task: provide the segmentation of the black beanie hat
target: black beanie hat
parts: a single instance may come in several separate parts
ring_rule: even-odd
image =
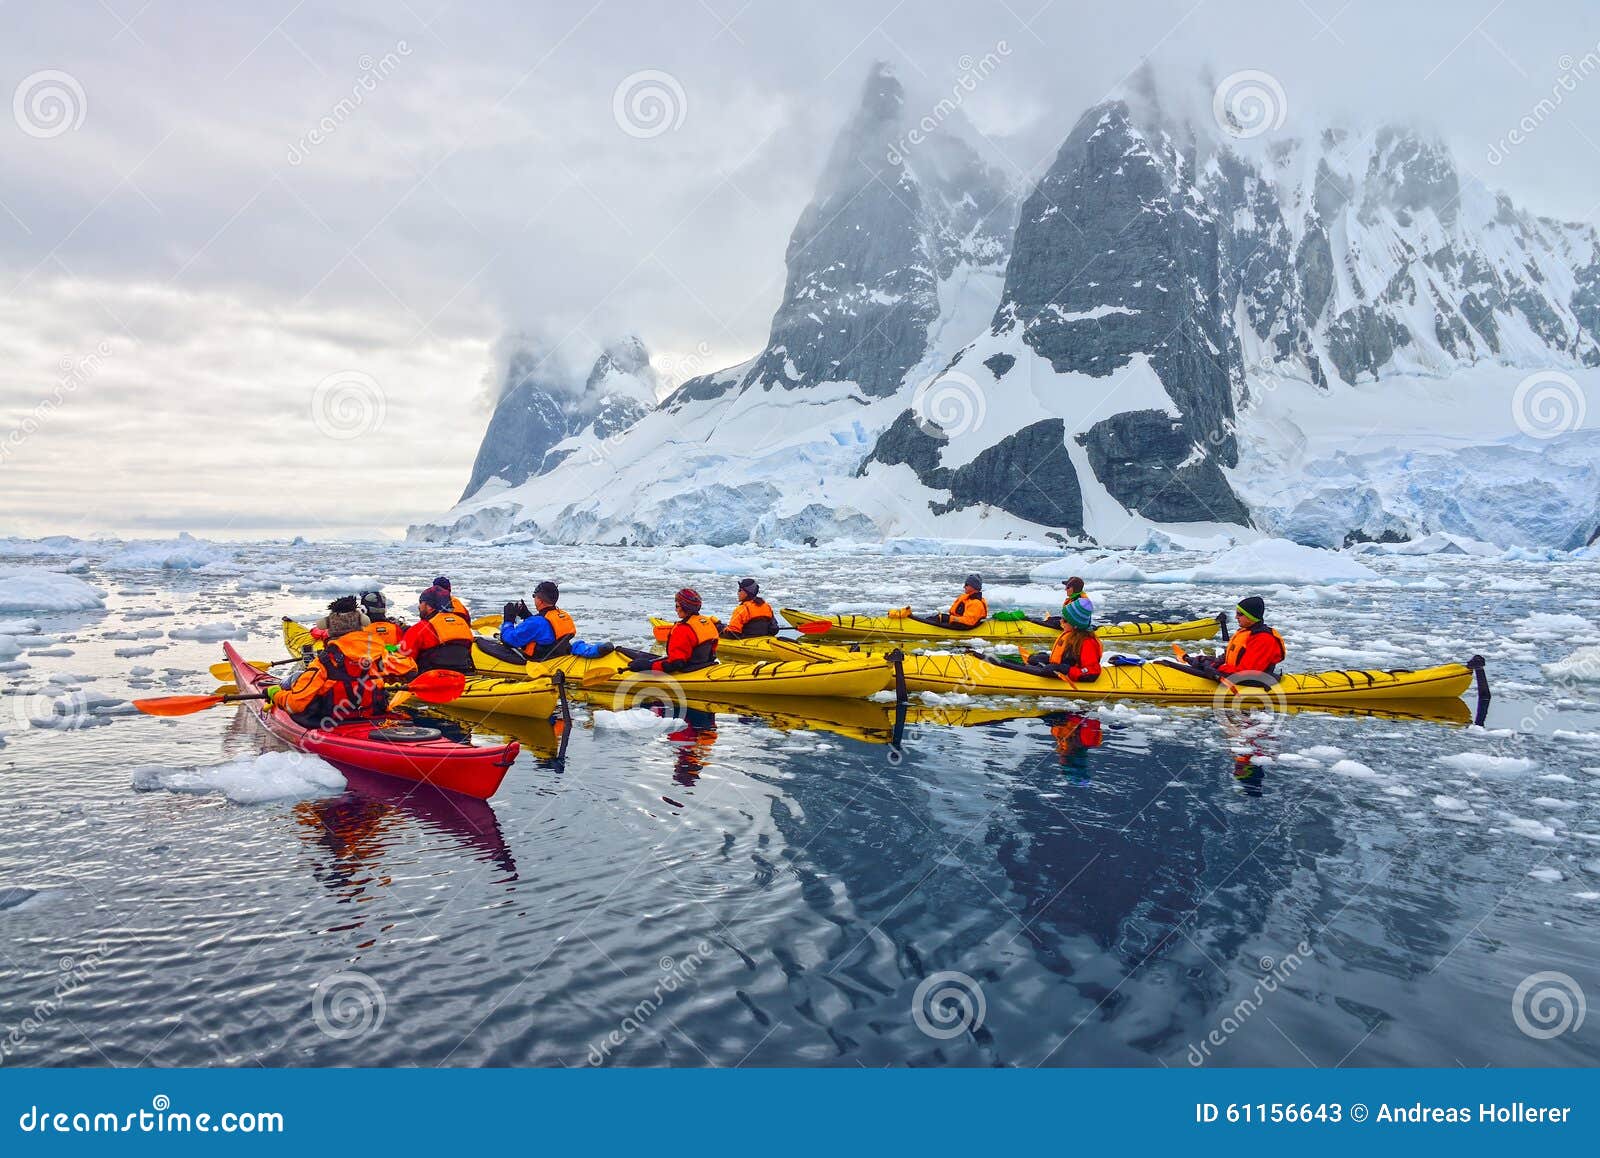
[[[974,573],[967,575],[965,585],[980,591],[982,590],[983,583],[981,575]]]
[[[1258,596],[1249,596],[1239,601],[1236,608],[1256,621],[1260,621],[1264,619],[1265,606],[1263,598]]]
[[[744,578],[738,583],[738,588],[753,597],[759,594],[759,585],[754,578]]]

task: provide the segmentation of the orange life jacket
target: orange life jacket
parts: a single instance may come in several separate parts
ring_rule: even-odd
[[[445,669],[470,673],[473,669],[471,654],[474,635],[470,622],[464,617],[454,612],[440,610],[427,620],[439,640],[437,645],[424,649],[416,657],[418,671]]]
[[[376,640],[385,647],[399,644],[402,634],[400,626],[391,620],[381,619],[373,622],[363,629],[364,633]]]
[[[975,626],[989,615],[986,601],[981,594],[969,595],[964,593],[951,604],[948,614],[952,621],[965,626]]]
[[[1058,636],[1050,654],[1050,663],[1071,665],[1080,664],[1084,641],[1095,637],[1092,632],[1079,633],[1073,629],[1062,630]]]
[[[555,605],[538,612],[552,627],[555,637],[550,644],[542,646],[532,641],[522,649],[525,655],[534,660],[544,660],[564,656],[571,653],[571,642],[576,636],[576,623],[567,612]]]
[[[459,599],[452,595],[450,611],[464,619],[470,620],[470,614],[465,604]]]
[[[278,696],[278,705],[293,714],[303,725],[314,726],[328,720],[342,722],[375,716],[387,710],[388,702],[381,665],[361,654],[366,637],[360,632],[352,632],[331,643],[293,684]]]
[[[656,670],[670,673],[694,670],[714,664],[720,633],[719,626],[715,620],[702,614],[696,614],[682,620],[674,626],[668,640],[668,657],[656,663]],[[674,657],[675,644],[684,628],[692,633],[693,644],[686,656],[682,655],[681,643],[676,649],[681,653]]]
[[[777,629],[776,616],[770,604],[759,598],[752,598],[738,604],[730,616],[727,632],[730,637],[750,637],[776,635]]]
[[[1276,643],[1276,656],[1259,669],[1265,674],[1276,674],[1277,664],[1281,662],[1286,654],[1286,644],[1281,635],[1276,629],[1261,623],[1257,623],[1247,627],[1240,628],[1231,636],[1224,652],[1223,664],[1236,670],[1243,661],[1247,650],[1254,636],[1264,633],[1269,634]]]

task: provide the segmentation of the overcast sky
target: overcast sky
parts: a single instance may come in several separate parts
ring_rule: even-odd
[[[872,61],[886,59],[910,85],[947,92],[968,63],[1004,46],[1002,63],[965,102],[967,115],[1018,181],[1037,176],[1081,111],[1116,89],[1147,57],[1163,75],[1268,71],[1287,96],[1286,133],[1313,131],[1325,119],[1420,122],[1448,139],[1460,165],[1537,212],[1593,222],[1600,210],[1600,72],[1579,81],[1526,143],[1491,161],[1495,146],[1586,53],[1600,53],[1600,9],[1592,3],[1132,0],[1115,3],[669,0],[542,3],[275,0],[217,5],[137,0],[11,1],[0,6],[0,142],[0,533],[388,534],[449,507],[464,485],[487,415],[481,398],[496,339],[519,326],[567,336],[574,351],[631,329],[672,376],[718,368],[757,350],[781,295],[784,244]]]

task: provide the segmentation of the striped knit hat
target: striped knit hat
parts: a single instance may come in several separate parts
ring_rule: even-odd
[[[1081,596],[1065,605],[1062,610],[1062,617],[1066,622],[1079,629],[1088,629],[1092,622],[1094,608],[1091,600],[1085,596]]]

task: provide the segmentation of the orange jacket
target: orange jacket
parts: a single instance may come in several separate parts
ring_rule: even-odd
[[[776,616],[770,604],[759,598],[752,598],[739,603],[733,611],[723,635],[733,638],[776,634],[777,629]]]
[[[473,634],[469,621],[453,612],[440,611],[425,619],[420,620],[405,632],[400,645],[401,652],[416,660],[418,671],[440,668],[465,672],[472,672],[471,651]]]
[[[715,662],[719,631],[716,621],[704,615],[692,615],[674,624],[667,641],[667,655],[653,663],[652,670],[668,673],[696,670]]]
[[[988,607],[981,593],[972,595],[964,593],[952,603],[948,613],[950,621],[961,626],[972,627],[982,622],[989,614]]]
[[[1073,629],[1063,630],[1057,638],[1050,656],[1050,663],[1069,665],[1065,674],[1073,681],[1096,679],[1101,672],[1102,645],[1094,633],[1080,633]]]
[[[1284,660],[1286,653],[1285,643],[1277,630],[1260,622],[1236,631],[1230,639],[1221,662],[1216,669],[1221,674],[1253,673],[1276,674],[1277,665]]]

